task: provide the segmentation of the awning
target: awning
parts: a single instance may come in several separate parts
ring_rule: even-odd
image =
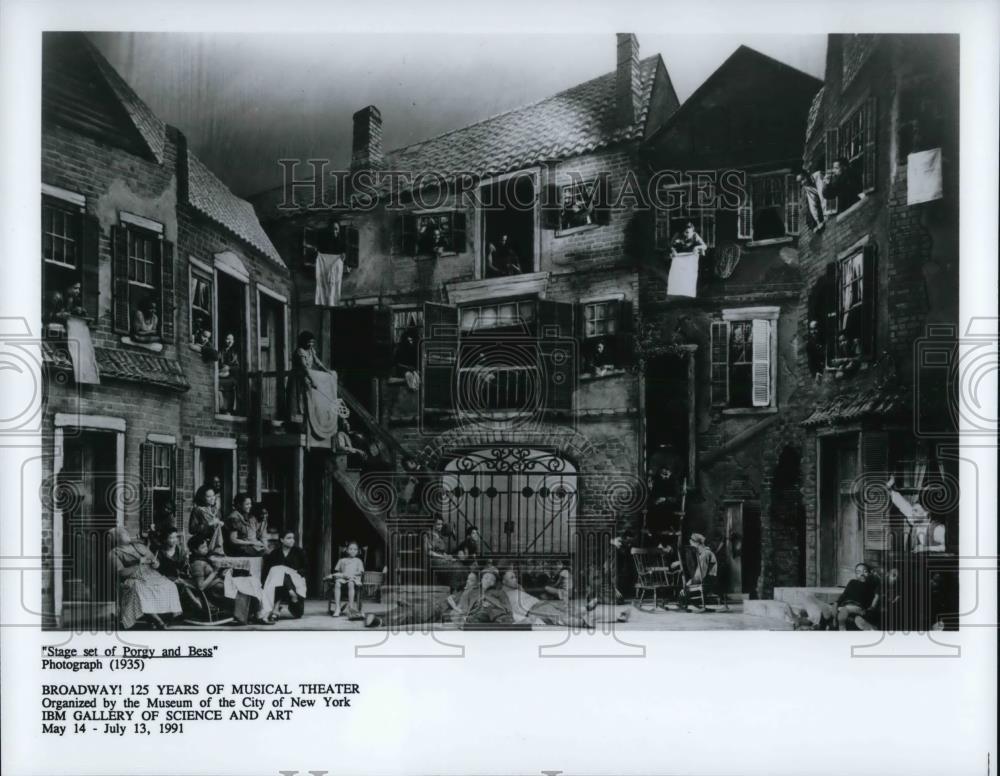
[[[800,424],[808,429],[824,425],[834,425],[874,418],[898,418],[908,416],[910,411],[907,392],[899,388],[876,387],[857,393],[845,393],[817,406],[809,417]]]
[[[94,347],[101,382],[111,379],[140,383],[176,391],[187,391],[190,387],[178,361],[158,356],[118,349]],[[55,368],[73,370],[74,366],[68,350],[51,342],[43,342],[43,352],[45,363]]]

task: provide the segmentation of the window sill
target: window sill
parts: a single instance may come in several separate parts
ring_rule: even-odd
[[[594,373],[586,372],[580,374],[580,381],[593,381],[627,374],[627,370],[623,368],[614,368],[602,373]]]
[[[727,416],[756,415],[766,415],[775,414],[779,411],[775,405],[768,407],[727,407],[722,410],[722,415]]]
[[[153,342],[143,343],[132,340],[130,336],[122,336],[119,341],[125,345],[142,349],[155,353],[159,353],[163,351],[163,346],[162,342]]]
[[[747,247],[753,248],[766,246],[788,244],[793,242],[794,237],[790,236],[783,237],[762,240],[752,240],[747,243]]]
[[[246,416],[235,415],[220,413],[215,413],[215,419],[223,421],[232,422],[246,422],[249,418]]]
[[[871,199],[870,195],[873,189],[862,192],[858,201],[845,210],[840,211],[836,214],[835,219],[838,223],[842,219],[852,214],[858,210],[867,202]]]
[[[559,238],[590,231],[599,228],[602,224],[593,223],[580,226],[554,231],[554,237]]]

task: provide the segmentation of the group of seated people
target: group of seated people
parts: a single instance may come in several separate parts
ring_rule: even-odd
[[[179,617],[198,622],[234,619],[243,624],[252,621],[270,625],[277,621],[281,604],[285,602],[292,617],[302,617],[306,593],[306,561],[294,531],[269,532],[267,509],[254,504],[248,493],[239,493],[233,501],[233,511],[223,521],[215,504],[219,485],[207,484],[198,489],[189,520],[187,541],[173,520],[173,504],[166,504],[157,516],[146,543],[132,537],[124,527],[112,528],[109,561],[118,582],[118,616],[120,627],[128,630],[144,619],[157,629],[168,627],[164,617]]]

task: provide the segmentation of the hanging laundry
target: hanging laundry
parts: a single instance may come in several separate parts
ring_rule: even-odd
[[[695,297],[698,277],[699,252],[676,253],[672,258],[668,278],[667,295],[682,296]]]
[[[314,301],[317,306],[335,306],[339,303],[345,259],[345,254],[332,254],[316,253],[315,274],[316,288]]]
[[[74,379],[77,384],[100,384],[99,374],[94,346],[93,346],[87,322],[81,318],[71,316],[66,319],[67,334],[66,338],[74,369]]]
[[[912,205],[941,199],[943,195],[942,188],[942,168],[941,149],[938,148],[909,154],[907,160],[907,204]]]

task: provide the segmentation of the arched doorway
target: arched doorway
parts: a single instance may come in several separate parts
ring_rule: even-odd
[[[578,475],[575,467],[567,460],[551,452],[532,448],[511,446],[469,450],[448,461],[441,478],[441,515],[459,538],[473,528],[479,529],[485,551],[492,556],[569,556],[573,550],[573,534],[578,505]]]

